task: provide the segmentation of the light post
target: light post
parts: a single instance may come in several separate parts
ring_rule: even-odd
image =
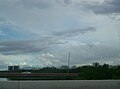
[[[69,51],[68,60],[68,76],[70,71],[69,69],[70,67],[69,68],[70,62],[70,53]]]

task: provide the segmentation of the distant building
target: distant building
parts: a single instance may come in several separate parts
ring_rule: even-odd
[[[11,71],[13,70],[13,66],[8,66],[8,70]]]
[[[8,71],[15,71],[20,70],[20,66],[15,66],[17,65],[13,66],[8,66]]]
[[[15,71],[20,70],[20,66],[14,66],[14,69]]]

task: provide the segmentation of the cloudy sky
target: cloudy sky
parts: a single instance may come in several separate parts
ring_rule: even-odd
[[[114,64],[120,64],[120,24],[120,0],[0,0],[0,69],[5,69],[9,65],[14,65],[27,66],[25,65],[41,67],[46,66],[59,66],[67,64],[68,54],[70,50],[71,53],[71,61],[70,65],[75,65],[79,66],[80,65],[91,64],[95,62]]]

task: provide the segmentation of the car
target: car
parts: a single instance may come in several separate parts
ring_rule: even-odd
[[[20,74],[31,74],[31,72],[23,72]]]

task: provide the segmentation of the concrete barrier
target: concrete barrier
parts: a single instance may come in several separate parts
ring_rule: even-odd
[[[53,80],[49,81],[1,81],[0,84],[0,89],[120,89],[120,80]]]

